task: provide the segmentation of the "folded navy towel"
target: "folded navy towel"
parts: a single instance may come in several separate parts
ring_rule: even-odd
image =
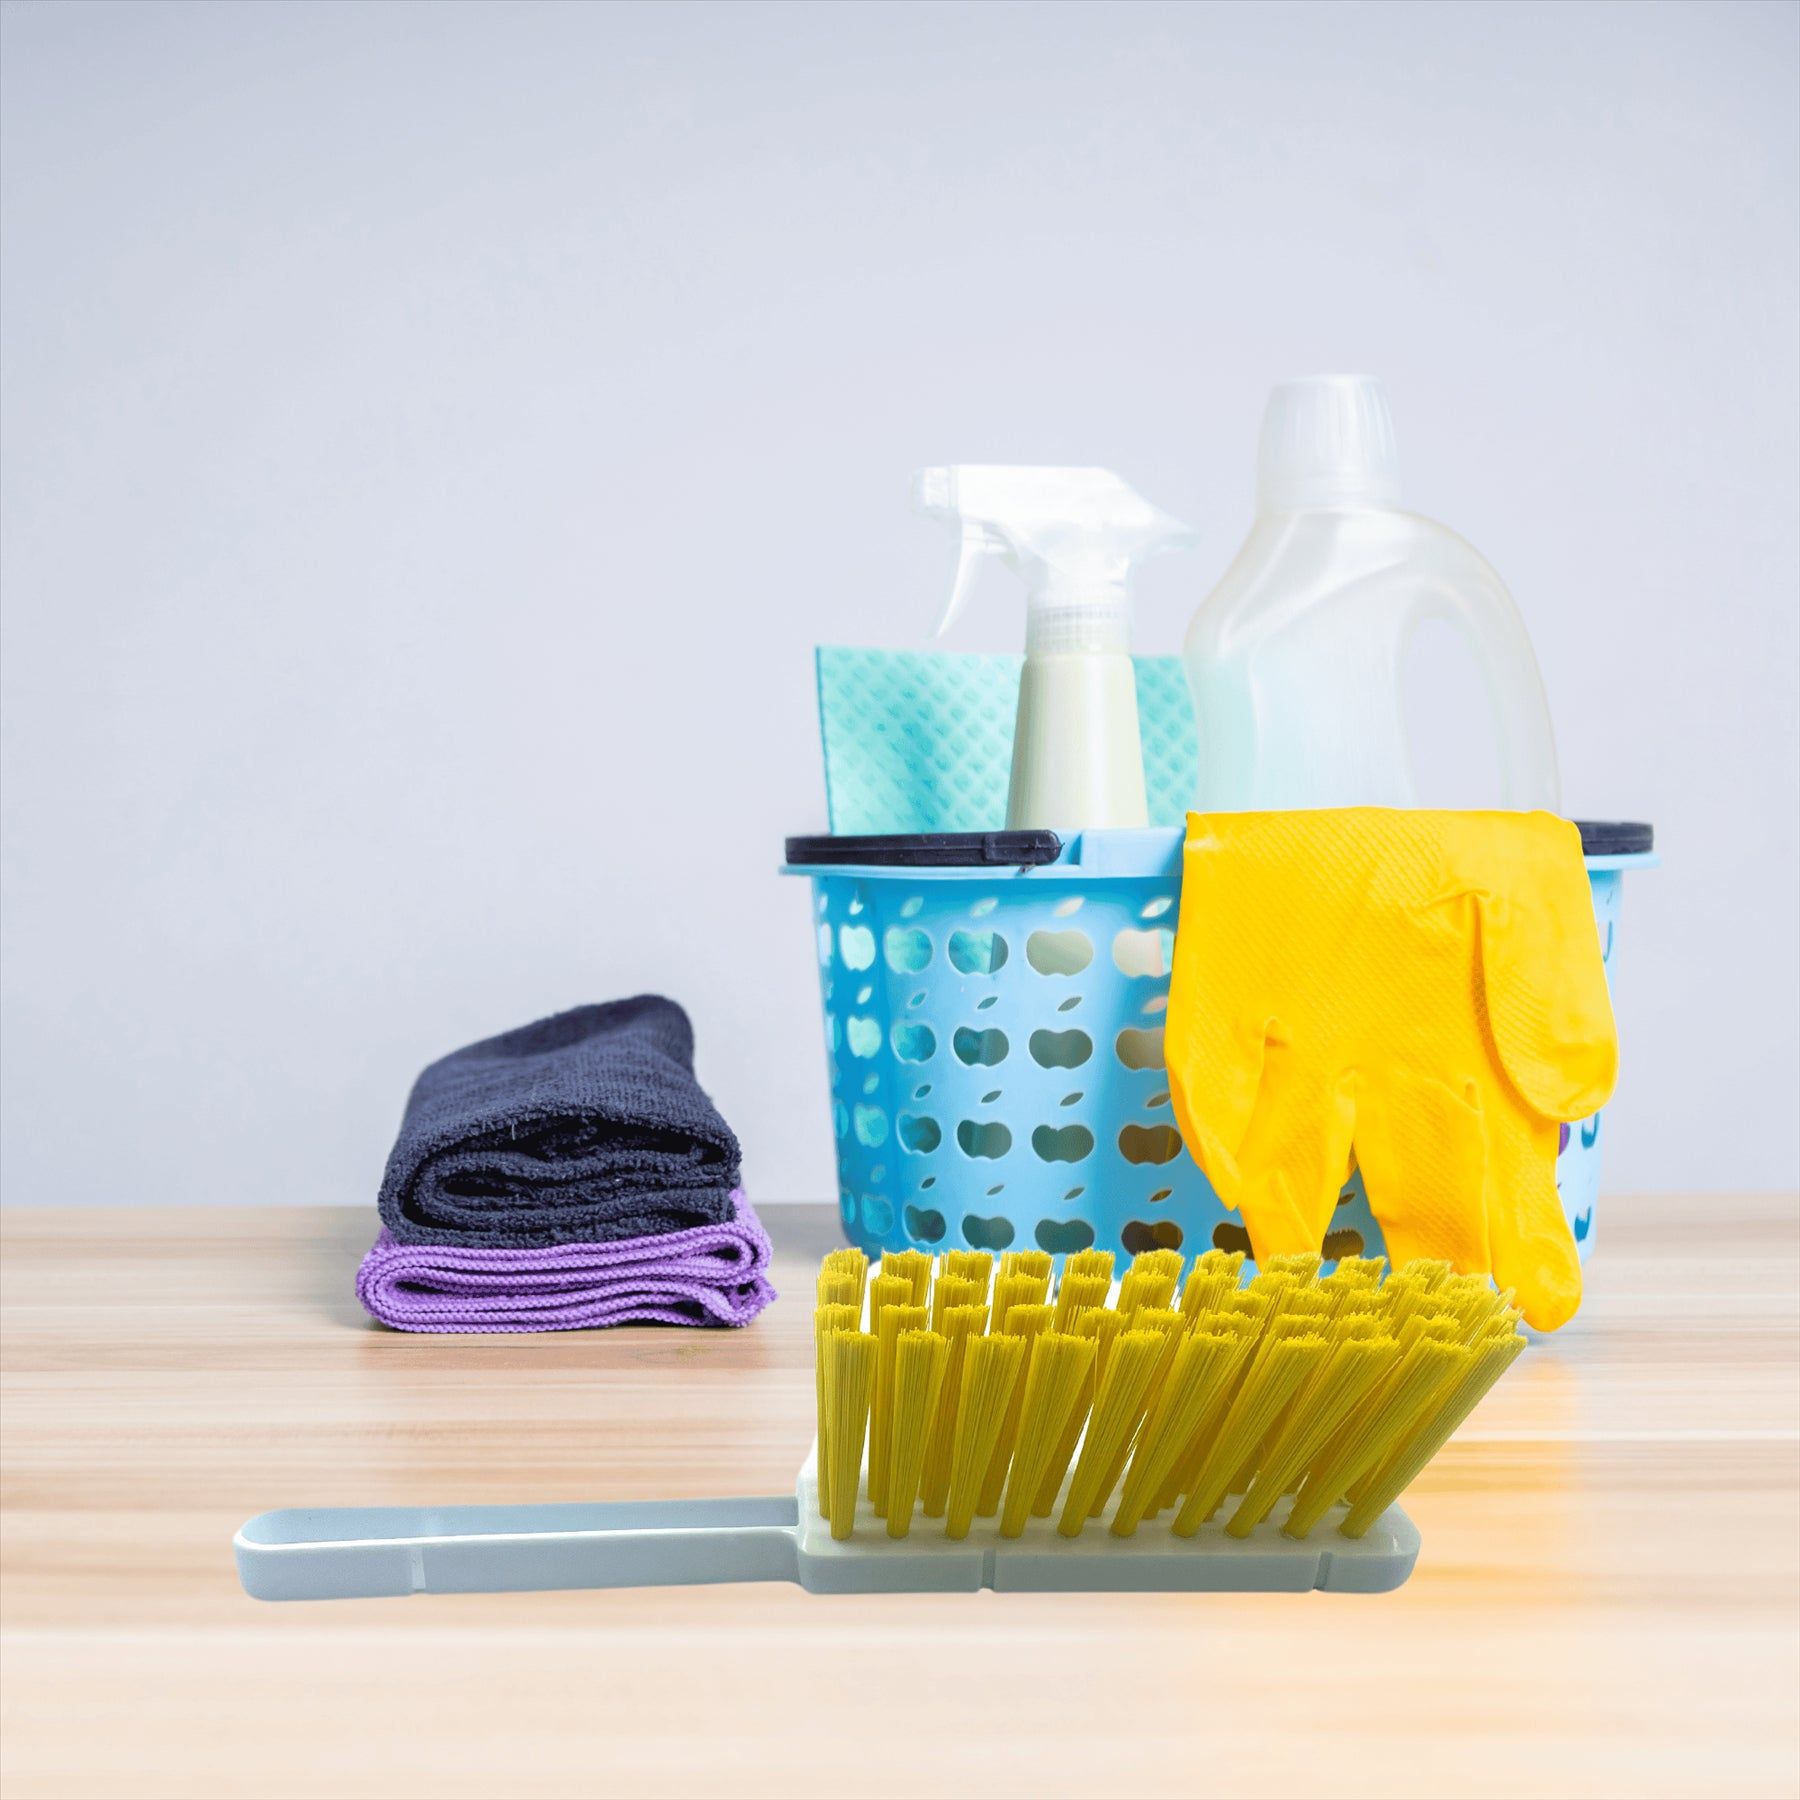
[[[739,1177],[739,1143],[694,1079],[692,1026],[681,1007],[658,995],[580,1007],[456,1051],[425,1069],[413,1088],[379,1194],[379,1211],[389,1233],[400,1243],[520,1247],[616,1241],[729,1221]]]

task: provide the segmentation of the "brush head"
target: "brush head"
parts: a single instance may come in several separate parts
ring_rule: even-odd
[[[1281,1258],[1243,1281],[1244,1258],[1210,1250],[1184,1275],[1180,1254],[1160,1249],[1137,1257],[1113,1289],[1110,1260],[1070,1258],[1055,1294],[1049,1259],[1030,1252],[978,1261],[969,1254],[888,1257],[868,1282],[868,1329],[839,1295],[844,1266],[822,1271],[818,1314],[821,1436],[813,1472],[802,1476],[804,1531],[852,1551],[866,1541],[897,1561],[895,1586],[1192,1587],[1351,1586],[1370,1592],[1405,1579],[1418,1539],[1394,1502],[1524,1346],[1511,1298],[1438,1262],[1408,1264],[1383,1280],[1380,1260],[1352,1259],[1327,1274],[1318,1255]],[[1086,1566],[1096,1559],[1121,1571],[1103,1580]],[[1222,1559],[1236,1574],[1191,1565]],[[1361,1563],[1345,1546],[1371,1544]],[[1309,1542],[1325,1526],[1328,1549]]]
[[[797,1477],[797,1581],[813,1593],[1004,1592],[1305,1592],[1382,1593],[1399,1587],[1413,1570],[1421,1543],[1417,1529],[1400,1506],[1390,1506],[1360,1540],[1323,1533],[1301,1542],[1275,1529],[1259,1530],[1248,1543],[1214,1531],[1183,1539],[1164,1531],[1122,1538],[1110,1534],[1111,1507],[1075,1539],[1059,1535],[1053,1520],[1031,1519],[1018,1537],[1002,1537],[997,1520],[978,1518],[961,1540],[922,1527],[901,1538],[891,1535],[893,1520],[878,1518],[865,1495],[858,1501],[846,1537],[837,1539],[820,1513],[815,1457],[809,1456]]]

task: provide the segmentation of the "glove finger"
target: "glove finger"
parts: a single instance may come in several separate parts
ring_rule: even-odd
[[[1355,1128],[1355,1105],[1348,1083],[1305,1068],[1285,1045],[1268,1046],[1263,1081],[1237,1160],[1239,1179],[1234,1196],[1221,1195],[1242,1211],[1257,1261],[1276,1255],[1319,1251],[1339,1197]]]
[[[1579,1253],[1555,1184],[1558,1123],[1495,1096],[1485,1115],[1489,1141],[1487,1210],[1493,1272],[1498,1286],[1513,1289],[1527,1323],[1536,1330],[1554,1331],[1572,1317],[1581,1302],[1582,1280]]]
[[[1381,1225],[1392,1267],[1421,1257],[1447,1261],[1459,1272],[1488,1272],[1491,1266],[1487,1213],[1488,1136],[1481,1111],[1470,1099],[1433,1079],[1421,1078],[1377,1084],[1358,1095],[1356,1150],[1372,1212]]]
[[[1271,1014],[1274,998],[1287,990],[1294,952],[1265,895],[1280,873],[1246,844],[1246,821],[1238,815],[1217,819],[1190,814],[1183,855],[1183,880],[1164,1030],[1164,1049],[1176,1119],[1187,1146],[1222,1195],[1239,1186],[1238,1161],[1264,1079],[1266,1045],[1287,1035]]]
[[[1177,936],[1168,1007],[1164,1018],[1163,1050],[1176,1122],[1187,1148],[1220,1191],[1236,1183],[1236,1160],[1255,1106],[1264,1074],[1266,1026],[1235,1015],[1208,980],[1190,933]]]
[[[1265,1078],[1265,1048],[1261,1034],[1230,1036],[1215,1032],[1199,1033],[1191,1016],[1179,1015],[1172,1001],[1163,1040],[1173,1113],[1185,1146],[1223,1197],[1234,1192],[1241,1182],[1240,1157]]]
[[[1477,892],[1482,999],[1495,1055],[1518,1094],[1538,1112],[1569,1122],[1599,1110],[1611,1093],[1618,1069],[1616,1031],[1577,828],[1568,821],[1531,813],[1508,821],[1509,881],[1504,890]]]

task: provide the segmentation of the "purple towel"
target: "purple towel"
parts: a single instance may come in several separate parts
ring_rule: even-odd
[[[741,1189],[732,1194],[735,1216],[728,1221],[638,1238],[522,1249],[398,1243],[384,1227],[358,1270],[357,1293],[365,1309],[378,1321],[398,1330],[434,1333],[492,1333],[564,1330],[639,1322],[742,1327],[777,1296],[764,1276],[772,1253],[767,1233]]]

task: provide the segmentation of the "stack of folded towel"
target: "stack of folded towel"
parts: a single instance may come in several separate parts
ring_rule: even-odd
[[[378,1197],[383,1228],[357,1274],[358,1299],[375,1319],[399,1329],[428,1332],[519,1332],[641,1322],[734,1326],[749,1323],[776,1295],[766,1279],[770,1242],[739,1184],[739,1145],[694,1078],[692,1028],[682,1008],[657,995],[565,1012],[458,1051],[427,1068],[416,1083]]]

